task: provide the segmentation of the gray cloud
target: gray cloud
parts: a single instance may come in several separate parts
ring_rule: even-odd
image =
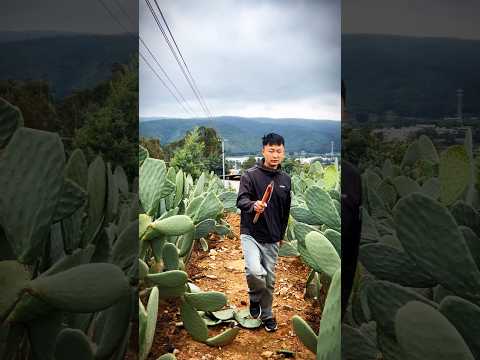
[[[340,71],[340,2],[327,0],[319,1],[245,1],[223,0],[212,1],[164,0],[159,3],[198,85],[213,115],[229,115],[339,119],[340,102],[339,97]],[[202,115],[200,108],[181,73],[145,3],[140,2],[140,33],[169,75],[176,84],[197,115]],[[140,61],[140,116],[188,116],[168,93],[146,65]],[[147,51],[141,47],[142,52],[148,57]]]
[[[72,32],[106,34],[113,34],[125,32],[118,24],[114,22],[102,6],[98,0],[86,0],[82,1],[72,0],[44,0],[40,1],[36,0],[23,1],[11,0],[2,1],[0,16],[0,31],[6,31],[51,30],[63,32]],[[135,24],[135,30],[129,23],[118,7],[116,1],[124,8],[134,22],[138,23],[138,2],[134,0],[102,0],[129,30],[137,31],[137,24]]]
[[[363,1],[351,0],[342,0],[342,32],[349,33],[361,33],[388,34],[412,36],[443,37],[451,37],[467,39],[480,39],[480,28],[477,23],[480,12],[480,2],[476,0],[408,0],[404,1],[392,0],[367,0]]]

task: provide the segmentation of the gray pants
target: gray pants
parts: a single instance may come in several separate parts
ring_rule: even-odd
[[[275,267],[278,255],[279,243],[259,243],[251,235],[241,234],[241,241],[245,263],[246,278],[249,289],[249,294],[250,302],[255,302],[260,303],[261,309],[261,319],[265,320],[273,317],[272,308],[274,286],[275,284]]]

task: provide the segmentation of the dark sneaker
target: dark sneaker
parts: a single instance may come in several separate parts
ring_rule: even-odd
[[[268,332],[273,332],[277,330],[278,328],[276,320],[273,318],[269,318],[271,319],[264,320],[264,321],[265,330]]]
[[[250,308],[249,306],[250,314],[254,319],[258,319],[261,313],[261,310],[260,303],[254,302],[250,302]]]

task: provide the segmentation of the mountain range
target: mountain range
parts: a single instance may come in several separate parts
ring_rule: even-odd
[[[277,132],[285,138],[286,151],[291,152],[305,151],[311,153],[321,153],[330,152],[332,140],[334,144],[334,151],[340,151],[340,122],[327,120],[293,119],[251,118],[228,116],[222,116],[211,119],[185,119],[163,118],[141,118],[139,128],[140,136],[160,139],[160,144],[166,144],[183,138],[186,132],[197,126],[204,126],[214,128],[225,140],[225,150],[230,154],[248,154],[257,153],[261,148],[261,140],[264,135],[270,132]]]
[[[480,72],[477,67],[480,62],[480,41],[445,38],[424,38],[384,35],[345,34],[342,37],[342,74],[347,90],[347,108],[352,111],[381,113],[390,110],[403,115],[423,117],[442,117],[456,114],[457,99],[456,90],[461,87],[464,91],[463,104],[464,113],[480,114]]]
[[[0,80],[47,80],[53,89],[55,97],[62,98],[76,90],[84,89],[92,87],[111,76],[112,67],[115,63],[126,64],[138,53],[138,38],[131,34],[107,35],[68,33],[49,31],[29,31],[27,32],[0,32]]]

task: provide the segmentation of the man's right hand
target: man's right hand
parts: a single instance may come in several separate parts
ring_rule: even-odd
[[[263,213],[266,207],[267,207],[267,203],[262,202],[261,200],[257,200],[254,205],[254,210],[259,213]]]

